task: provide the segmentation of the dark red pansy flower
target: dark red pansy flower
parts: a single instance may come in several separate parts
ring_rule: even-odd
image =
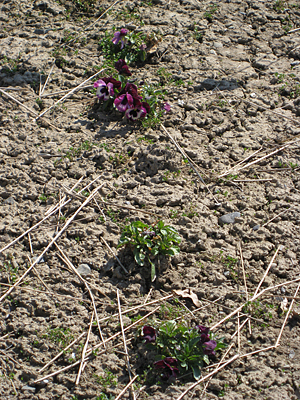
[[[132,75],[130,71],[129,70],[128,66],[125,61],[126,60],[120,59],[115,63],[115,67],[120,74],[124,74],[125,75],[130,76]]]
[[[175,359],[171,357],[166,357],[165,359],[155,362],[154,365],[155,369],[162,369],[164,370],[163,379],[168,379],[171,377],[172,377],[176,378],[179,373],[179,369],[177,367],[178,363],[177,359]]]
[[[154,328],[149,326],[145,326],[142,328],[143,334],[143,338],[144,338],[146,343],[151,343],[155,342],[156,338],[156,332]]]

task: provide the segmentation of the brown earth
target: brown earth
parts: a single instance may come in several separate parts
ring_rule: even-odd
[[[114,399],[129,382],[127,364],[121,335],[92,356],[82,374],[79,384],[75,385],[79,365],[51,377],[36,381],[80,359],[85,340],[85,335],[42,373],[38,371],[74,339],[88,331],[93,310],[89,288],[93,294],[104,340],[120,331],[117,296],[119,290],[122,311],[171,294],[172,290],[189,288],[196,293],[204,308],[200,310],[188,299],[179,298],[144,306],[123,316],[124,327],[160,306],[149,319],[163,320],[182,317],[192,326],[198,324],[213,326],[247,301],[240,250],[241,245],[248,294],[254,294],[277,249],[279,249],[260,289],[282,285],[263,294],[246,312],[253,317],[251,334],[247,323],[239,335],[231,336],[246,317],[234,317],[218,326],[217,333],[233,346],[225,359],[273,346],[284,324],[279,347],[235,360],[212,378],[203,396],[201,384],[187,394],[185,399],[300,399],[299,296],[292,302],[298,282],[286,283],[299,278],[300,120],[300,29],[300,0],[246,0],[209,1],[186,0],[120,1],[95,23],[97,19],[112,3],[105,1],[2,0],[0,7],[0,112],[0,240],[2,249],[47,215],[48,211],[65,196],[71,201],[43,223],[1,253],[0,387],[1,399]],[[194,162],[206,185],[184,160],[162,127],[145,130],[139,125],[124,123],[116,113],[102,113],[89,87],[78,92],[36,122],[33,118],[94,73],[104,60],[99,48],[99,40],[112,26],[161,35],[162,41],[143,67],[131,68],[138,79],[167,88],[171,111],[161,123]],[[182,237],[181,253],[170,260],[161,259],[157,281],[151,286],[148,268],[138,268],[130,252],[116,250],[122,226],[135,218],[151,224],[160,218],[175,227]],[[132,373],[139,374],[135,387],[136,399],[177,399],[193,382],[191,375],[168,384],[150,383],[145,377],[150,357],[135,328],[125,331]],[[87,197],[68,193],[75,184],[86,195],[102,183],[100,194],[80,210],[75,219],[50,248],[46,248],[58,231],[83,203]],[[62,254],[76,267],[87,263],[86,284],[73,271]],[[34,260],[40,261],[6,297],[6,292],[25,272]],[[97,326],[93,324],[88,347],[101,343]],[[118,254],[129,275],[124,272],[102,239]],[[291,310],[285,323],[286,312],[279,307],[285,298]],[[54,62],[53,71],[42,96],[39,87],[44,84]],[[234,212],[236,218],[224,224],[219,218]],[[226,175],[221,175],[256,152],[254,156]],[[24,109],[8,94],[30,109]],[[122,398],[129,398],[130,392],[126,391]]]

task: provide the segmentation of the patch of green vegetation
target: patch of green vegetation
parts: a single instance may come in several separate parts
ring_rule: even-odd
[[[49,328],[47,333],[43,335],[42,334],[42,338],[48,339],[50,341],[57,344],[61,347],[66,347],[74,338],[69,328],[57,327],[53,329]]]
[[[121,21],[124,22],[135,22],[139,24],[140,26],[144,26],[145,24],[141,16],[137,13],[133,11],[127,10],[129,9],[125,7],[124,9],[120,11],[115,14],[116,15],[116,19]]]
[[[5,72],[9,74],[9,75],[13,75],[18,72],[21,68],[20,62],[21,54],[20,52],[19,55],[17,59],[8,58],[7,56],[4,56],[0,62],[0,65],[2,65]]]
[[[126,46],[121,49],[121,43],[115,44],[112,41],[116,30],[113,26],[113,32],[106,31],[99,44],[99,46],[105,58],[109,65],[113,67],[115,62],[121,59],[125,60],[128,65],[143,62],[145,62],[146,58],[146,52],[142,45],[147,46],[147,36],[141,32],[133,32],[135,31],[128,32],[124,38],[127,42]]]
[[[243,312],[251,314],[255,318],[264,320],[265,322],[269,322],[273,317],[274,304],[265,302],[260,301],[262,300],[257,299],[257,300],[247,302],[247,303],[243,308]],[[265,324],[261,324],[261,326],[265,327],[266,325]]]
[[[117,384],[117,380],[115,376],[112,372],[107,369],[105,369],[105,373],[104,376],[100,376],[95,374],[93,374],[93,376],[97,382],[98,383],[105,389],[110,386],[115,387]]]
[[[179,211],[177,210],[170,210],[169,216],[171,219],[175,219],[179,217]]]
[[[180,169],[176,171],[174,171],[172,172],[168,170],[164,172],[164,174],[162,178],[162,181],[167,182],[168,182],[170,178],[175,179],[180,175],[181,171]]]
[[[48,196],[44,194],[43,194],[39,196],[39,200],[42,202],[47,202]]]
[[[145,136],[141,136],[136,139],[138,143],[142,142],[143,141],[148,142],[146,143],[152,144],[154,143],[153,139],[148,138]]]
[[[288,2],[285,0],[276,0],[273,6],[273,8],[277,13],[281,13],[285,10],[284,9],[288,8]]]
[[[151,280],[155,281],[156,273],[154,261],[155,257],[159,255],[167,255],[172,256],[178,254],[180,250],[177,244],[181,243],[181,238],[175,228],[165,225],[163,221],[159,221],[151,226],[140,221],[134,221],[124,227],[119,241],[118,248],[125,246],[129,248],[133,251],[134,257],[138,265],[142,266],[146,263],[150,264],[151,268]]]
[[[186,210],[185,208],[185,210],[182,214],[182,216],[185,216],[189,218],[193,218],[195,216],[199,216],[199,214],[196,210],[194,205],[191,202],[189,206]]]
[[[210,5],[208,9],[205,12],[203,16],[206,19],[210,22],[212,22],[213,18],[213,15],[217,12],[218,8],[217,4],[212,4],[214,5]]]
[[[75,161],[74,160],[75,157],[79,157],[83,151],[89,151],[93,148],[92,147],[96,145],[95,143],[92,143],[87,140],[77,147],[70,147],[68,151],[59,159],[54,162],[54,165],[56,165],[61,162],[62,162],[63,159],[67,158],[71,161]],[[58,150],[59,152],[61,151],[59,150]]]
[[[203,41],[203,36],[204,36],[203,32],[200,32],[197,26],[196,22],[194,22],[193,29],[193,35],[192,35],[194,39],[200,43],[204,42]]]
[[[9,259],[2,264],[4,265],[0,267],[0,271],[2,272],[6,272],[9,282],[15,283],[17,279],[18,276],[17,275],[19,268],[19,266],[15,263],[11,262],[13,261]]]
[[[159,319],[164,320],[175,319],[179,318],[186,313],[186,309],[180,305],[178,299],[174,298],[173,301],[176,304],[171,304],[167,302],[166,303],[161,305],[160,307],[159,314]]]

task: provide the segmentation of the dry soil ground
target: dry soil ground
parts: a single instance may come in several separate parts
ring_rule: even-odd
[[[122,311],[157,300],[153,303],[123,314],[124,327],[153,311],[147,321],[182,318],[191,323],[213,327],[221,322],[215,329],[232,346],[225,359],[241,355],[212,377],[205,394],[200,383],[184,399],[263,399],[276,400],[300,398],[299,294],[294,298],[299,280],[300,119],[300,0],[213,0],[184,0],[120,1],[98,19],[111,4],[107,1],[72,0],[2,0],[0,6],[0,119],[0,228],[1,252],[0,391],[2,399],[114,399],[130,381],[121,334],[103,348],[97,324],[92,324],[88,347],[99,345],[99,351],[92,354],[76,386],[79,364],[51,377],[46,376],[80,360],[93,312],[92,293],[104,341],[120,331],[117,296],[119,290]],[[124,123],[116,112],[102,112],[89,87],[77,92],[36,122],[34,118],[98,70],[104,59],[98,44],[105,31],[111,31],[112,26],[161,35],[162,40],[143,66],[131,67],[138,79],[166,88],[171,111],[156,128],[145,130],[139,125]],[[157,281],[151,286],[148,268],[138,268],[130,252],[116,250],[122,226],[138,218],[150,224],[160,218],[175,227],[182,237],[181,252],[169,261],[161,260]],[[139,374],[134,387],[136,399],[177,399],[193,382],[191,375],[168,384],[146,380],[149,356],[141,339],[136,336],[141,323],[125,331],[132,375]],[[246,322],[239,335],[232,336],[247,317],[236,314],[223,323],[224,318],[243,304],[258,290],[269,289],[244,310],[251,317],[251,332]],[[166,301],[158,300],[174,291],[190,288],[202,304],[199,310],[189,299],[171,297]],[[184,159],[166,132],[173,137],[194,163],[205,184]],[[78,341],[41,373],[42,368],[78,336]],[[13,240],[46,217],[43,223],[12,244]],[[103,185],[93,201],[87,197],[99,185]],[[124,272],[105,242],[119,258],[129,273]],[[34,266],[16,287],[12,287],[35,261]],[[68,203],[49,214],[63,198]],[[84,192],[82,196],[70,189],[75,186]],[[241,356],[261,349],[267,350],[245,357]],[[50,246],[56,234],[63,229],[61,236]],[[280,306],[284,299],[287,303],[284,311]],[[41,89],[52,72],[42,95]],[[130,398],[129,389],[121,398]]]

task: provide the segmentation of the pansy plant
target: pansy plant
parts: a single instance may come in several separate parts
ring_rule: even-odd
[[[103,102],[103,110],[109,106],[114,108],[125,115],[126,120],[134,122],[140,119],[145,128],[156,125],[160,122],[160,118],[166,113],[170,111],[171,107],[168,103],[164,102],[164,90],[155,88],[141,81],[138,87],[127,79],[133,75],[127,63],[137,62],[139,57],[139,61],[145,61],[146,57],[147,46],[146,42],[149,41],[149,46],[153,45],[151,35],[145,36],[140,33],[130,32],[128,29],[122,28],[112,34],[106,33],[100,45],[104,53],[109,60],[114,62],[114,67],[118,75],[118,80],[114,82],[112,77],[108,78],[103,78],[95,82],[96,94],[100,102]]]
[[[205,364],[209,364],[212,357],[216,356],[216,352],[226,346],[221,339],[216,339],[208,327],[199,325],[195,327],[190,328],[183,324],[174,320],[161,323],[158,327],[146,326],[142,327],[142,337],[147,344],[155,348],[158,360],[154,364],[154,368],[160,371],[162,379],[166,380],[172,377],[176,377],[181,374],[191,371],[197,381],[201,375],[201,369]]]
[[[181,238],[175,228],[165,225],[163,221],[159,221],[155,224],[150,226],[140,221],[134,221],[124,227],[119,241],[118,248],[126,246],[132,250],[134,255],[135,260],[138,265],[142,266],[147,263],[151,265],[151,281],[154,281],[156,276],[155,265],[155,257],[160,254],[171,256],[178,254],[180,250],[177,244],[181,243]]]
[[[106,59],[108,61],[113,63],[121,59],[125,60],[128,64],[143,62],[146,60],[147,52],[147,44],[148,40],[146,35],[141,32],[130,31],[124,28],[117,30],[113,27],[113,32],[106,32],[99,44],[100,48]]]

